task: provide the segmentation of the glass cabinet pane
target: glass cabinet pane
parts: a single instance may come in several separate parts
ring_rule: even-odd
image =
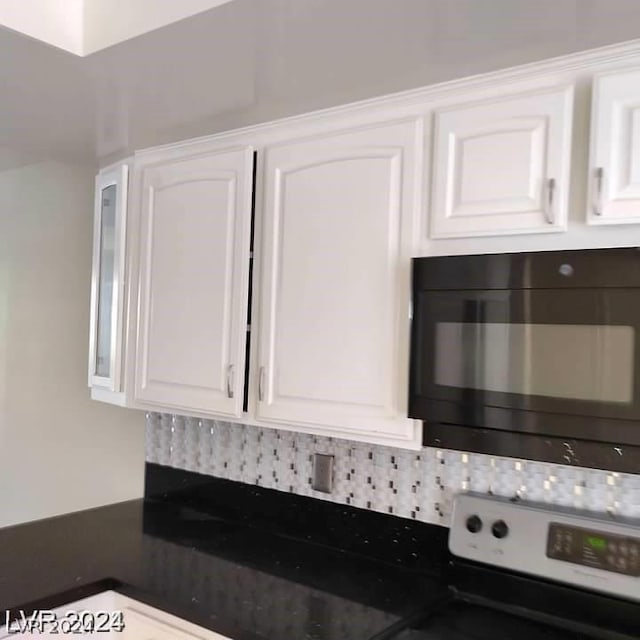
[[[112,324],[113,296],[113,288],[115,273],[116,212],[117,185],[109,185],[101,191],[101,199],[99,266],[97,309],[96,355],[94,372],[96,376],[108,378],[111,376],[111,339],[114,328]]]

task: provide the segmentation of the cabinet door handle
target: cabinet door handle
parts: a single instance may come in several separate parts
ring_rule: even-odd
[[[234,396],[233,385],[233,379],[234,367],[231,363],[227,368],[226,385],[227,383],[227,395],[231,400]]]
[[[593,214],[596,216],[602,216],[602,199],[603,181],[603,177],[604,171],[602,167],[597,167],[595,170],[594,185],[595,183],[595,196],[593,206]]]
[[[547,205],[545,213],[547,223],[552,224],[555,222],[554,215],[554,199],[556,183],[555,179],[550,178],[547,183]]]
[[[263,366],[259,369],[258,392],[258,397],[259,401],[263,401],[264,397],[264,381],[265,367]]]

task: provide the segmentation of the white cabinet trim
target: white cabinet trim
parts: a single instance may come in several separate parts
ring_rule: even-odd
[[[116,393],[121,391],[121,380],[123,345],[123,323],[125,292],[126,236],[128,182],[128,164],[122,164],[111,169],[102,171],[96,176],[95,186],[93,248],[90,313],[90,331],[88,377],[88,386]],[[102,229],[102,204],[103,190],[110,186],[116,186],[114,249],[114,278],[112,287],[111,330],[109,354],[111,376],[100,376],[95,373],[98,346],[97,341],[99,306],[99,288]]]
[[[207,143],[226,144],[251,144],[257,147],[305,135],[314,130],[321,135],[325,129],[348,128],[357,124],[364,126],[385,120],[424,116],[435,109],[480,99],[485,90],[490,97],[547,87],[555,79],[556,84],[572,79],[584,73],[591,75],[607,70],[616,70],[625,65],[640,64],[640,38],[634,40],[499,70],[435,84],[288,117],[272,121],[135,151],[136,158],[161,151],[178,154],[190,153],[189,147],[193,147],[195,152]]]

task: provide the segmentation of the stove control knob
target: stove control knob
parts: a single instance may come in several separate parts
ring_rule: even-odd
[[[506,537],[509,532],[509,528],[507,524],[502,520],[498,520],[493,523],[492,528],[492,533],[495,538],[501,539]]]
[[[475,534],[481,531],[483,525],[482,521],[480,517],[476,515],[472,515],[467,518],[466,523],[466,527],[468,531]]]

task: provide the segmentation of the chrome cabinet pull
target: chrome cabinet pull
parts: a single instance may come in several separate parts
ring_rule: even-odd
[[[234,395],[233,386],[232,380],[233,381],[234,366],[231,363],[227,368],[227,374],[226,378],[227,386],[227,394],[228,398],[233,399]]]
[[[554,209],[553,211],[555,189],[556,183],[555,179],[552,178],[547,181],[547,206],[545,211],[545,215],[547,223],[552,224],[555,222],[554,217]]]
[[[264,367],[260,367],[259,371],[258,392],[258,397],[259,401],[263,401],[264,397],[264,377],[265,369]]]
[[[602,216],[602,199],[603,181],[603,177],[604,171],[602,167],[597,167],[595,170],[595,200],[593,204],[593,214],[596,216]]]

